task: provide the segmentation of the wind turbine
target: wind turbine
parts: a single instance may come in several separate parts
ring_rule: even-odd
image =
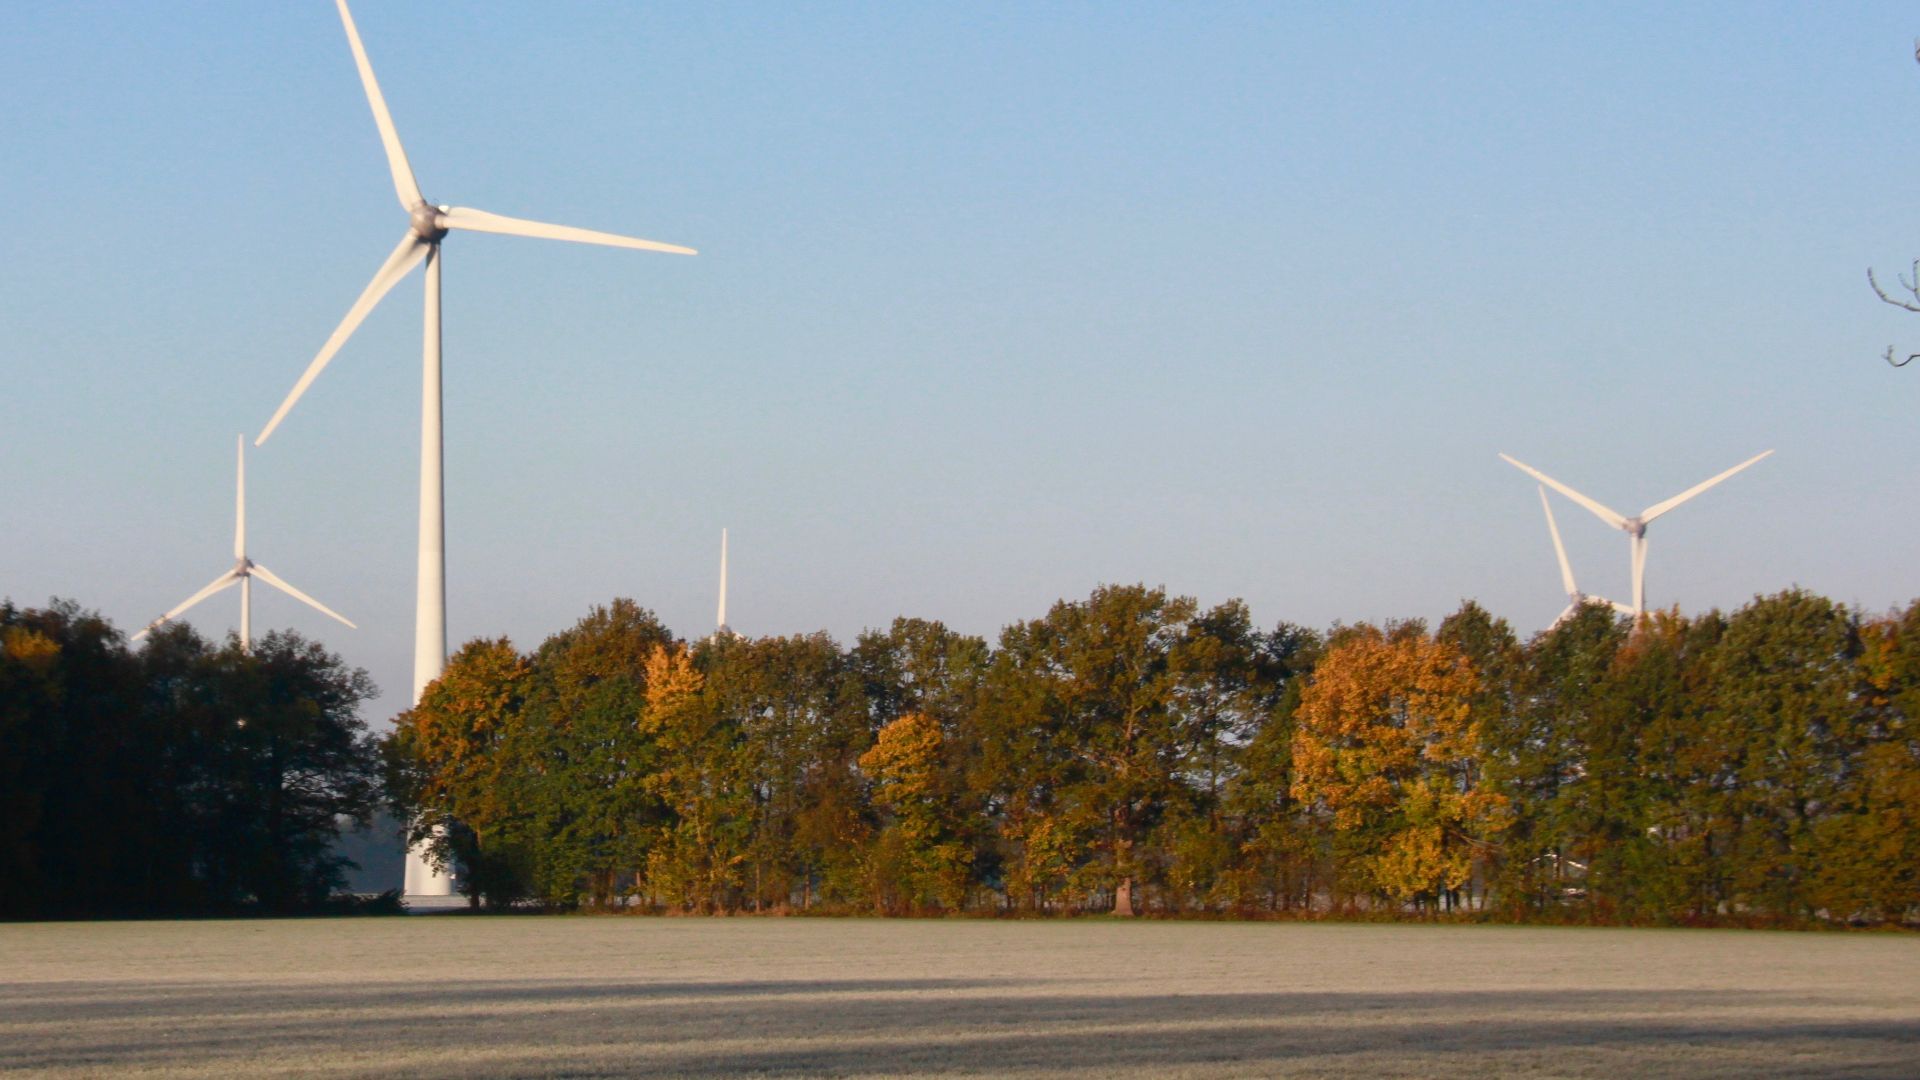
[[[246,553],[245,480],[244,435],[236,438],[238,458],[234,549],[235,565],[206,586],[135,634],[132,640],[139,640],[163,624],[176,618],[203,600],[236,584],[241,587],[241,608],[239,638],[244,652],[251,653],[251,583],[255,577],[351,628],[357,628],[353,623],[281,579],[266,568],[250,559]]]
[[[717,618],[715,637],[728,636],[733,633],[727,622],[726,616],[727,598],[727,529],[723,527],[722,538]]]
[[[1668,499],[1650,506],[1634,517],[1627,517],[1504,453],[1498,454],[1502,459],[1587,509],[1606,523],[1627,533],[1629,538],[1633,596],[1632,610],[1637,615],[1645,612],[1645,568],[1647,547],[1646,528],[1655,519],[1772,454],[1770,448]]]
[[[1557,556],[1564,588],[1569,599],[1568,605],[1550,625],[1549,630],[1556,628],[1590,602],[1608,605],[1621,614],[1632,615],[1636,614],[1633,608],[1625,604],[1602,597],[1586,594],[1579,590],[1566,552],[1545,492],[1545,486],[1540,486],[1538,490]]]
[[[400,206],[409,216],[408,230],[342,319],[257,438],[256,445],[263,444],[319,374],[376,305],[415,266],[425,262],[425,285],[419,519],[413,700],[442,672],[446,657],[441,364],[441,267],[443,239],[452,231],[470,231],[560,240],[686,255],[696,254],[691,248],[613,234],[498,215],[479,210],[429,203],[420,191],[345,0],[335,0],[380,137]],[[434,892],[452,889],[443,875],[432,875]],[[417,868],[409,858],[407,892],[413,893]]]

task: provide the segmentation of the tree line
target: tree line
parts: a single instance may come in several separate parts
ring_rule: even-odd
[[[0,915],[312,908],[340,887],[336,832],[387,805],[458,874],[476,904],[685,912],[1089,913],[1243,916],[1431,916],[1618,923],[1914,923],[1920,907],[1920,606],[1871,617],[1799,589],[1757,599],[1733,613],[1657,613],[1635,624],[1593,605],[1528,640],[1470,601],[1441,622],[1259,629],[1238,600],[1212,607],[1137,584],[1104,587],[986,639],[904,617],[843,647],[825,634],[683,641],[633,601],[614,600],[524,654],[507,638],[470,641],[386,736],[370,737],[358,712],[373,690],[365,675],[293,634],[271,634],[250,652],[170,626],[135,653],[106,622],[67,603],[37,611],[0,607]]]
[[[0,601],[0,918],[314,910],[325,907],[340,889],[345,862],[334,849],[342,825],[369,824],[382,805],[384,786],[378,745],[359,716],[359,708],[375,691],[368,677],[318,646],[290,633],[271,633],[247,651],[234,639],[212,645],[184,624],[162,627],[136,652],[108,622],[68,601],[35,610]]]
[[[1527,641],[1472,602],[1440,622],[1259,630],[1238,600],[1209,609],[1160,589],[1118,585],[1004,628],[995,645],[926,620],[902,619],[843,648],[825,634],[679,641],[644,608],[618,600],[524,654],[505,638],[469,642],[385,743],[392,795],[480,902],[695,912],[802,911],[1275,915],[1461,913],[1524,920],[1660,923],[1909,923],[1920,906],[1920,606],[1874,618],[1798,589],[1758,599],[1730,614],[1657,613],[1635,624],[1594,605]]]

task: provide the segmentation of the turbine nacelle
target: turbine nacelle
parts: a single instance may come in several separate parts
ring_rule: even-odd
[[[446,236],[449,231],[445,223],[444,214],[452,208],[448,206],[436,206],[423,201],[410,210],[410,227],[414,236],[427,243],[436,243]]]

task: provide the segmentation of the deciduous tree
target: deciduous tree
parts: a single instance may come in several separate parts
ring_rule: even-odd
[[[1342,856],[1370,889],[1397,903],[1427,903],[1468,882],[1479,843],[1504,824],[1505,799],[1477,783],[1480,732],[1472,710],[1480,681],[1458,648],[1415,633],[1388,634],[1363,625],[1329,648],[1301,699],[1294,743],[1294,795],[1329,816]]]

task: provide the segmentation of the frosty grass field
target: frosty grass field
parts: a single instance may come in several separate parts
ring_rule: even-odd
[[[1920,1075],[1920,937],[1876,934],[1284,924],[437,916],[420,918],[0,925],[0,1070],[44,1074],[734,1075],[748,1073],[1065,1075],[1419,1075],[1493,1072],[1571,1075]]]

